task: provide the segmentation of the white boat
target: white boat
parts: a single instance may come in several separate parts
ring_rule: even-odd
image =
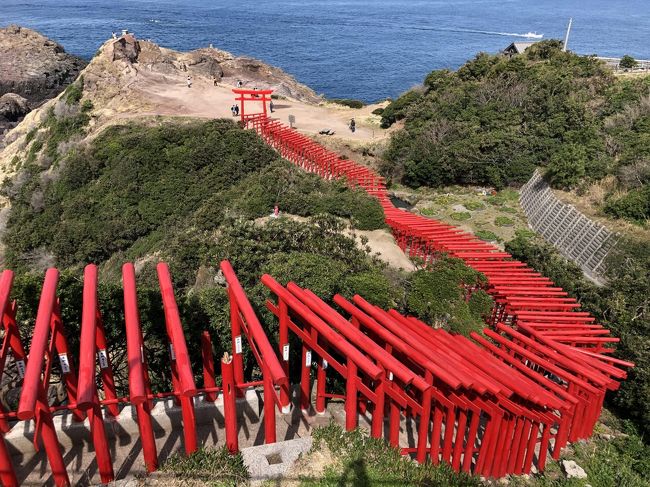
[[[537,39],[539,39],[543,38],[543,34],[538,34],[535,32],[529,32],[527,33],[522,35],[522,37]]]

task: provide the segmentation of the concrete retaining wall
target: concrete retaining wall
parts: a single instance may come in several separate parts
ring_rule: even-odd
[[[581,213],[571,205],[563,203],[553,193],[548,185],[543,179],[540,172],[536,171],[529,181],[522,187],[520,195],[520,203],[527,217],[530,226],[552,244],[567,258],[579,265],[586,275],[595,280],[601,280],[605,270],[605,258],[614,246],[617,240],[617,235],[611,232],[601,225],[591,220]]]

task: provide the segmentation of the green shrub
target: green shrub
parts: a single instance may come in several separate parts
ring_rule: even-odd
[[[505,226],[510,226],[514,225],[514,221],[510,218],[503,216],[497,216],[495,219],[495,225],[502,227]]]
[[[374,109],[371,113],[375,115],[382,115],[385,109],[381,107]]]
[[[35,127],[31,129],[30,130],[26,135],[25,138],[25,143],[26,145],[30,143],[35,137],[38,132],[38,127]]]
[[[485,280],[481,274],[471,269],[458,259],[443,258],[438,260],[429,268],[412,273],[408,278],[406,301],[406,311],[428,323],[434,323],[447,326],[451,329],[460,333],[467,334],[471,331],[480,330],[484,325],[481,315],[483,308],[477,301],[472,309],[463,297],[462,285],[474,285]]]
[[[501,206],[503,207],[499,207],[498,210],[500,212],[511,214],[515,214],[517,213],[517,209],[511,207],[505,206]]]
[[[465,221],[470,219],[471,217],[471,213],[467,212],[454,212],[450,215],[452,219],[459,221]]]
[[[354,294],[358,294],[369,302],[385,309],[395,307],[395,290],[386,277],[377,269],[372,270],[347,276],[341,286],[341,294],[348,298],[352,298]]]
[[[27,162],[34,162],[38,153],[41,151],[44,145],[43,138],[39,137],[34,140],[29,149],[27,156]]]
[[[637,67],[638,63],[632,56],[628,55],[624,55],[620,60],[619,63],[619,67],[625,69],[632,69]]]
[[[341,282],[348,270],[344,263],[323,255],[301,252],[277,253],[271,256],[261,273],[269,274],[284,285],[290,282],[294,282],[300,286],[307,288],[323,299],[330,300],[338,292]]]
[[[481,203],[477,201],[469,201],[465,203],[464,204],[464,205],[467,209],[472,211],[481,210],[485,208],[485,206]]]
[[[363,108],[365,105],[362,101],[353,99],[331,99],[330,102],[333,103],[340,105],[346,106],[351,108],[358,109]]]
[[[94,107],[94,106],[91,100],[87,99],[83,101],[83,102],[81,105],[81,110],[83,113],[91,111]]]
[[[83,76],[80,76],[77,81],[69,85],[66,89],[64,93],[63,98],[68,105],[73,105],[77,104],[81,99],[83,95],[84,84],[84,80]]]
[[[406,116],[406,112],[408,108],[418,102],[424,95],[418,90],[412,90],[400,96],[397,100],[393,101],[383,110],[382,114],[381,127],[383,128],[387,128],[397,121],[402,119]]]
[[[435,207],[426,207],[420,209],[420,213],[426,216],[434,216],[438,214],[438,209]]]
[[[494,233],[490,231],[484,230],[479,230],[475,232],[475,235],[482,240],[489,241],[495,241],[499,240],[498,236]]]
[[[622,218],[640,224],[646,222],[650,217],[650,184],[647,184],[639,189],[633,189],[623,196],[618,198],[608,198],[603,208],[605,213],[616,218]]]
[[[47,139],[46,154],[53,159],[58,158],[58,147],[60,143],[68,140],[75,135],[83,135],[85,132],[85,128],[91,118],[85,113],[80,113],[76,115],[57,117],[51,112],[46,121],[46,125],[49,129]]]

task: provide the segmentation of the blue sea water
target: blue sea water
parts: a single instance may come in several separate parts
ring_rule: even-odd
[[[650,0],[262,0],[40,0],[0,0],[0,27],[14,22],[35,29],[62,44],[67,51],[89,59],[112,32],[127,28],[141,38],[150,39],[168,48],[187,50],[213,45],[236,54],[249,55],[280,67],[327,97],[353,98],[372,101],[395,96],[417,84],[433,69],[457,68],[480,51],[496,52],[515,40],[527,40],[514,34],[543,33],[545,38],[563,38],[569,16],[574,19],[569,48],[579,53],[621,57],[625,53],[644,60],[650,58]]]

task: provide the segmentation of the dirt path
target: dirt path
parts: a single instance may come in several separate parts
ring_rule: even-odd
[[[146,100],[154,103],[156,107],[155,111],[144,115],[189,116],[211,118],[227,118],[232,117],[230,109],[234,102],[233,86],[221,84],[216,88],[211,81],[201,78],[194,78],[192,88],[188,88],[185,79],[178,77],[163,76],[141,70],[135,85],[130,87]],[[335,137],[347,140],[360,141],[379,140],[388,137],[388,132],[377,127],[378,118],[370,113],[380,105],[370,105],[357,110],[330,104],[314,105],[288,99],[286,100],[274,100],[275,110],[272,117],[288,124],[289,115],[293,115],[296,121],[295,128],[306,134],[313,135],[324,129],[329,129],[335,132]],[[348,123],[351,118],[355,118],[357,128],[354,134],[348,129]],[[256,113],[262,107],[251,107]]]

